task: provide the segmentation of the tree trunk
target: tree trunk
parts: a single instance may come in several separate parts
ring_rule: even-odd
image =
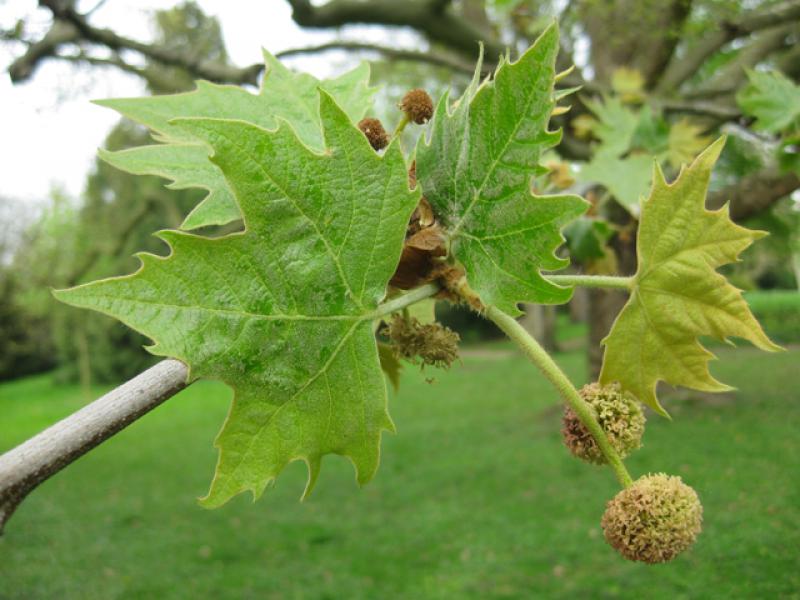
[[[589,302],[589,336],[588,353],[589,373],[592,380],[596,380],[602,367],[603,349],[601,342],[609,332],[614,321],[627,300],[627,293],[619,290],[590,289],[588,294]],[[634,235],[619,235],[612,241],[611,245],[616,256],[617,270],[615,274],[629,276],[636,272],[636,241]]]
[[[556,306],[532,304],[525,304],[523,308],[525,312],[524,316],[520,319],[520,323],[530,335],[531,335],[549,352],[555,352],[558,350],[555,336],[556,326]]]
[[[568,304],[569,314],[571,322],[576,323],[582,323],[588,321],[589,303],[588,291],[586,288],[576,287],[573,293],[572,298]]]

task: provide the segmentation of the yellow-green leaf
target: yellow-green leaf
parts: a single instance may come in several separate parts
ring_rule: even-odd
[[[712,169],[725,143],[722,137],[704,151],[672,184],[667,184],[662,171],[656,165],[650,197],[643,203],[638,238],[638,266],[630,298],[604,341],[605,353],[600,379],[602,383],[619,382],[643,402],[666,415],[656,396],[657,381],[705,391],[721,391],[732,389],[712,377],[707,364],[715,356],[700,344],[698,337],[705,335],[725,342],[730,337],[740,337],[765,350],[772,351],[780,349],[769,340],[752,314],[740,291],[715,270],[722,265],[736,261],[740,253],[765,233],[744,228],[730,221],[727,206],[714,211],[705,209],[705,200]]]
[[[667,158],[669,162],[675,169],[679,169],[682,165],[690,163],[703,149],[707,147],[711,140],[708,136],[702,136],[703,127],[693,123],[686,119],[682,119],[671,125],[668,136],[668,141]]]
[[[611,79],[611,86],[614,92],[620,97],[623,102],[633,103],[642,101],[645,97],[644,90],[645,80],[640,71],[634,68],[620,67],[613,71]]]

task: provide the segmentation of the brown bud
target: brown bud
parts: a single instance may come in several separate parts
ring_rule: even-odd
[[[358,127],[364,134],[373,148],[378,151],[386,147],[389,142],[389,137],[382,124],[379,119],[373,118],[364,118],[358,123]]]
[[[425,90],[421,89],[413,89],[406,93],[399,105],[400,109],[405,112],[409,119],[417,124],[425,124],[433,115],[433,103],[431,98]]]
[[[390,282],[392,286],[401,289],[411,289],[435,279],[434,269],[438,263],[437,258],[446,255],[444,232],[437,222],[432,208],[426,199],[422,197],[407,226],[406,237],[400,261]]]

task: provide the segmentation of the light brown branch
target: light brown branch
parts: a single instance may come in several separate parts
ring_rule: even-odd
[[[33,489],[83,455],[180,391],[187,386],[188,369],[184,363],[168,358],[154,366],[15,448],[0,456],[0,532],[17,507]]]

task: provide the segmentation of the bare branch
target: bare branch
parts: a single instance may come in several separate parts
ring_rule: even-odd
[[[50,59],[75,64],[83,64],[101,67],[112,67],[139,77],[147,82],[155,89],[170,89],[174,82],[168,80],[156,70],[135,66],[123,60],[119,55],[115,54],[107,58],[102,58],[90,55],[85,52],[81,51],[75,54],[56,54],[49,57]]]
[[[776,167],[770,167],[744,177],[737,182],[716,192],[710,193],[707,205],[711,209],[717,209],[729,201],[731,218],[736,221],[744,220],[761,212],[779,200],[789,195],[800,187],[800,177],[793,173],[782,172]]]
[[[393,48],[372,44],[356,42],[340,41],[336,41],[314,46],[297,48],[281,51],[275,55],[280,58],[323,52],[334,50],[357,51],[365,51],[378,53],[391,60],[396,60],[426,63],[447,68],[456,72],[460,72],[470,75],[474,72],[474,67],[467,63],[440,54]]]
[[[298,25],[311,28],[335,28],[354,23],[377,24],[392,26],[407,26],[416,29],[432,40],[443,44],[470,57],[474,57],[477,53],[478,42],[483,39],[487,57],[496,61],[504,51],[503,45],[494,40],[486,40],[486,35],[466,19],[456,14],[449,6],[450,2],[443,2],[436,0],[373,0],[369,2],[363,2],[356,0],[332,0],[322,5],[316,6],[309,0],[287,0],[293,9],[293,19]]]
[[[685,55],[675,55],[657,85],[656,91],[662,93],[672,93],[696,72],[705,61],[729,42],[735,39],[748,36],[754,32],[800,20],[800,0],[789,0],[763,9],[746,12],[735,20],[727,21],[718,24],[718,30],[707,34],[700,42]]]
[[[800,43],[795,43],[789,50],[777,58],[777,65],[778,69],[788,76],[796,80],[800,79]]]
[[[188,368],[181,361],[166,359],[15,448],[0,456],[0,532],[17,507],[33,489],[83,455],[180,391],[187,386]]]
[[[84,16],[79,14],[69,5],[65,5],[57,0],[40,0],[40,4],[51,10],[57,22],[61,21],[73,26],[82,38],[88,41],[100,44],[117,51],[126,49],[136,51],[144,56],[164,65],[182,68],[196,76],[210,81],[238,84],[255,84],[263,67],[260,63],[241,68],[221,63],[208,61],[200,61],[181,52],[171,50],[157,44],[148,44],[121,36],[109,29],[92,27]]]
[[[697,90],[692,90],[686,94],[686,98],[715,97],[734,94],[746,79],[746,69],[753,67],[775,52],[791,46],[790,38],[792,34],[800,30],[800,21],[773,28],[755,36],[752,42],[740,50],[737,56],[716,72],[711,80],[705,83]]]
[[[63,44],[71,42],[77,42],[80,38],[79,32],[73,25],[60,21],[54,21],[53,25],[45,36],[40,40],[29,45],[25,54],[13,61],[8,70],[12,82],[17,83],[23,82],[31,77],[41,60],[54,55]]]
[[[180,52],[169,50],[157,44],[148,44],[121,36],[108,29],[96,28],[89,24],[85,15],[79,15],[69,4],[65,5],[57,0],[41,0],[41,4],[50,8],[55,18],[52,28],[42,40],[31,45],[25,55],[16,60],[9,69],[13,81],[20,82],[29,78],[42,60],[48,58],[104,66],[113,66],[148,80],[152,77],[150,71],[125,61],[116,53],[110,58],[95,57],[82,50],[67,54],[60,54],[59,50],[64,46],[86,41],[102,45],[116,52],[123,50],[132,50],[160,64],[180,67],[196,77],[220,83],[245,84],[255,85],[264,65],[260,63],[241,68],[220,63],[196,60]],[[426,63],[444,67],[461,73],[472,74],[473,67],[466,62],[437,53],[414,51],[356,42],[339,41],[305,48],[290,49],[279,53],[279,57],[307,54],[337,49],[349,51],[364,51],[377,52],[391,60],[400,60]],[[446,10],[447,1],[436,6],[429,4],[429,9]],[[491,67],[492,62],[488,60],[487,67]],[[477,41],[471,50],[477,49]]]
[[[723,103],[703,100],[665,100],[661,101],[654,99],[654,104],[662,107],[665,111],[673,113],[683,113],[701,116],[707,116],[721,121],[737,119],[741,116],[741,112],[736,106]]]

